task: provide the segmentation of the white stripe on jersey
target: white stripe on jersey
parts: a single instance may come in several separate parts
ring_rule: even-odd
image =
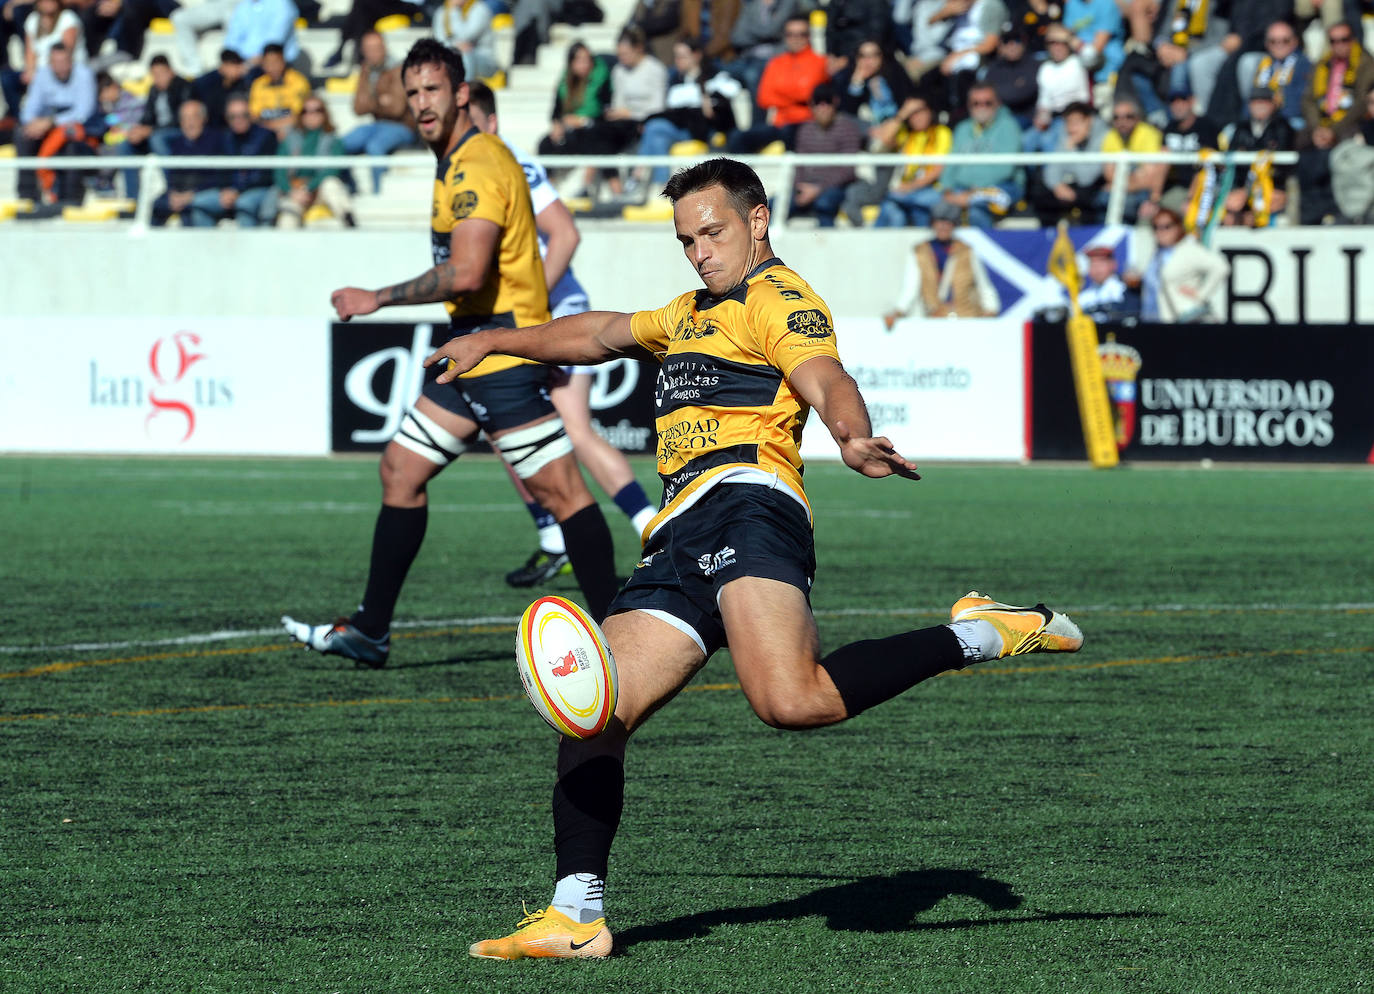
[[[533,211],[536,216],[559,199],[556,189],[550,181],[544,168],[521,149],[507,142],[507,146],[521,166],[530,189]],[[576,295],[586,296],[586,291],[577,280],[570,265],[562,278],[556,286],[549,288],[550,311],[557,311],[560,305],[566,298]],[[541,255],[546,255],[547,249],[545,238],[540,233],[539,240]]]

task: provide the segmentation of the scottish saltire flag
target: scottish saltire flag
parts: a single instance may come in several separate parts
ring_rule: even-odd
[[[1028,319],[1040,308],[1065,304],[1067,300],[1063,287],[1048,271],[1050,258],[1058,233],[1053,226],[1031,230],[985,230],[974,228],[961,229],[956,236],[974,249],[1001,297],[1004,316]],[[1080,254],[1090,247],[1105,246],[1114,249],[1120,273],[1131,266],[1131,227],[1119,226],[1082,226],[1068,228],[1068,236],[1075,251]]]

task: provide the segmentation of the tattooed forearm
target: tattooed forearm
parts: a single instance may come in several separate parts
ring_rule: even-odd
[[[384,288],[378,291],[378,306],[416,304],[438,302],[450,299],[453,295],[450,289],[453,283],[454,268],[451,261],[444,261],[411,280]]]

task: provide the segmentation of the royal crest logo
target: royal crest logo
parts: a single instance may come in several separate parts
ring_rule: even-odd
[[[1109,396],[1112,403],[1116,445],[1119,452],[1127,448],[1135,433],[1137,393],[1137,376],[1142,365],[1141,355],[1135,348],[1117,342],[1114,335],[1109,333],[1106,341],[1099,345],[1098,352]]]
[[[453,216],[455,220],[461,220],[472,214],[478,204],[478,196],[473,190],[460,191],[454,195],[451,206]]]
[[[787,327],[790,332],[800,334],[808,338],[827,338],[834,334],[829,317],[822,311],[818,309],[806,309],[791,313],[787,319]]]

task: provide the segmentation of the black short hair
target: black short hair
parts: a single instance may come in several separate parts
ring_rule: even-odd
[[[469,83],[469,106],[474,107],[489,116],[494,116],[497,112],[495,95],[490,86],[481,80]]]
[[[402,80],[410,70],[426,65],[439,65],[446,70],[454,91],[466,81],[465,70],[461,55],[455,50],[432,38],[421,38],[412,45],[403,62],[401,72]]]
[[[1095,108],[1090,104],[1084,101],[1075,101],[1066,106],[1061,113],[1062,116],[1073,114],[1089,117],[1095,117],[1096,113]]]
[[[756,207],[767,203],[767,196],[762,183],[757,174],[750,166],[733,159],[718,157],[697,163],[673,173],[662,194],[675,204],[686,195],[717,186],[724,190],[739,215],[747,220],[750,212]]]
[[[168,57],[164,54],[157,54],[152,57],[149,62],[149,67],[160,65],[170,67],[170,63]]]
[[[268,43],[263,49],[262,55],[275,54],[285,57],[284,46],[278,43]]]
[[[242,55],[235,50],[229,48],[221,49],[219,58],[221,63],[236,64],[243,64],[245,60]]]
[[[830,103],[837,106],[840,101],[840,95],[836,87],[830,81],[823,81],[815,86],[809,99],[810,104]]]

